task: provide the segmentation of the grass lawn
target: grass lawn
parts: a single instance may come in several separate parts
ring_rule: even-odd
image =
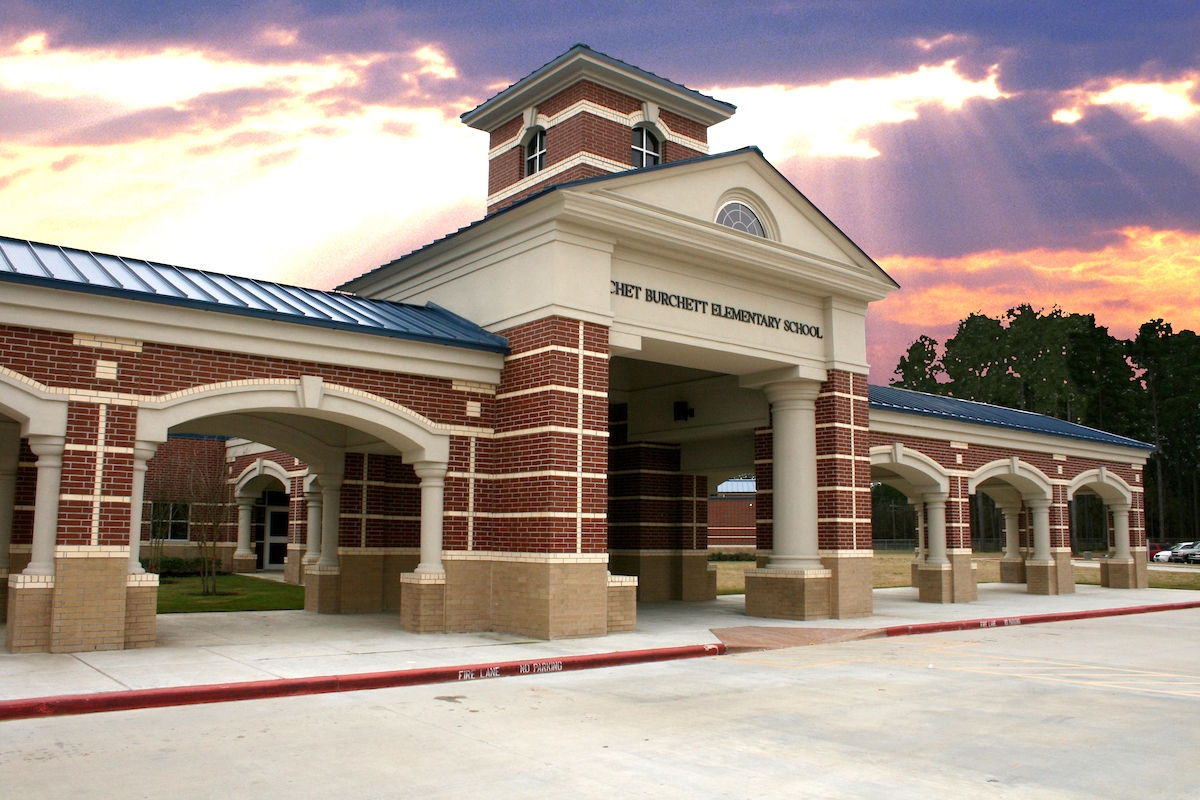
[[[873,560],[873,588],[885,588],[911,586],[911,568],[912,552],[876,551]],[[744,570],[753,567],[753,562],[709,562],[716,564],[718,571],[718,594],[744,594]],[[1190,572],[1169,572],[1150,570],[1149,575],[1149,588],[1163,588],[1200,590],[1200,571]],[[1002,553],[976,553],[974,560],[977,566],[977,583],[991,583],[999,581],[999,559]],[[1099,585],[1099,568],[1080,568],[1075,569],[1076,583]]]
[[[200,595],[200,577],[174,577],[161,579],[158,595],[157,613],[175,613],[223,611],[295,610],[304,608],[304,587],[242,575],[230,574],[217,576],[216,585],[218,594],[209,596]]]

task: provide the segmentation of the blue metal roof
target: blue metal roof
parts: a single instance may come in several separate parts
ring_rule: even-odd
[[[11,281],[243,315],[465,348],[508,353],[508,341],[432,303],[422,306],[365,298],[343,293],[316,290],[9,238],[0,236],[0,279]]]
[[[1145,450],[1154,450],[1153,446],[1136,440],[1040,414],[983,403],[907,390],[892,386],[873,386],[869,387],[870,410],[886,410],[954,420],[970,423]]]
[[[747,479],[739,478],[735,478],[724,481],[716,487],[717,494],[743,494],[756,492],[756,479],[752,478]]]

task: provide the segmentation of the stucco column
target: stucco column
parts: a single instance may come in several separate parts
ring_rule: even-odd
[[[1031,509],[1034,550],[1031,561],[1048,563],[1052,561],[1049,513],[1051,501],[1043,499],[1027,501],[1027,506]]]
[[[821,384],[807,379],[765,385],[764,391],[772,409],[773,471],[773,551],[767,568],[804,570],[824,568],[819,558],[815,402]]]
[[[38,457],[31,561],[23,573],[34,575],[53,575],[55,571],[54,555],[57,538],[62,462],[65,440],[63,436],[29,435],[30,448]]]
[[[1109,507],[1113,517],[1114,541],[1115,552],[1114,559],[1132,559],[1130,547],[1129,513],[1131,506],[1127,504],[1114,504]]]
[[[140,547],[144,509],[144,499],[145,479],[147,472],[147,463],[154,455],[159,443],[139,440],[135,442],[133,450],[133,470],[130,500],[129,561],[128,574],[141,574],[145,572],[140,562]]]
[[[320,491],[308,491],[304,494],[307,505],[307,518],[306,551],[301,563],[305,565],[315,563],[319,560],[321,552],[322,530],[322,510],[323,506],[322,495]]]
[[[20,443],[20,427],[16,422],[0,421],[0,579],[7,573],[10,567],[10,549],[15,500],[16,475],[19,461]]]
[[[926,523],[924,505],[922,501],[909,501],[914,509],[916,520],[916,543],[915,556],[914,560],[919,561],[924,561],[927,551],[927,535],[925,527]]]
[[[236,500],[238,509],[237,544],[233,559],[254,559],[255,555],[251,549],[252,518],[255,501],[254,497],[238,497]]]
[[[447,466],[445,462],[421,461],[413,463],[414,471],[421,480],[420,562],[415,572],[422,574],[443,574],[444,570],[441,557],[443,548],[444,482]]]
[[[340,497],[343,475],[339,473],[322,472],[319,477],[322,493],[322,522],[321,555],[317,565],[324,568],[336,568],[340,565],[337,550],[339,542],[340,520]]]
[[[948,564],[945,508],[948,494],[925,494],[926,521],[927,531],[927,555],[924,563],[932,565]]]

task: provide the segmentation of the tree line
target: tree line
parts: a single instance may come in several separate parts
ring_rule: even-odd
[[[1153,541],[1200,539],[1200,336],[1189,330],[1177,330],[1160,318],[1143,323],[1133,339],[1115,338],[1089,314],[1069,314],[1056,307],[1048,312],[1022,304],[995,318],[975,313],[960,321],[956,333],[942,344],[924,334],[911,344],[898,363],[892,384],[902,388],[1021,409],[1085,425],[1153,444],[1156,449],[1145,468],[1144,481],[1148,536]]]

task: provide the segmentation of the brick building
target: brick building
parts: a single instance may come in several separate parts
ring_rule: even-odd
[[[1041,594],[1072,591],[1064,507],[1076,492],[1098,493],[1109,507],[1115,551],[1103,574],[1107,586],[1145,586],[1140,472],[1146,445],[1046,419],[1015,421],[1002,410],[866,386],[866,307],[898,286],[753,148],[709,155],[706,129],[733,114],[733,107],[579,45],[462,117],[491,136],[487,218],[345,284],[342,292],[321,292],[0,238],[0,556],[6,577],[6,646],[12,651],[109,649],[153,645],[157,576],[142,570],[138,555],[154,523],[187,537],[189,517],[169,495],[194,475],[218,473],[234,513],[223,523],[223,557],[236,571],[279,568],[306,588],[306,609],[320,614],[397,609],[401,627],[416,632],[493,630],[547,638],[599,635],[636,626],[636,599],[708,600],[716,590],[707,560],[707,489],[730,476],[755,472],[759,566],[747,576],[746,613],[763,617],[853,617],[871,613],[870,485],[876,479],[896,485],[918,507],[925,535],[912,569],[923,600],[954,603],[975,597],[965,522],[971,492],[992,494],[1011,522],[1005,577]]]

